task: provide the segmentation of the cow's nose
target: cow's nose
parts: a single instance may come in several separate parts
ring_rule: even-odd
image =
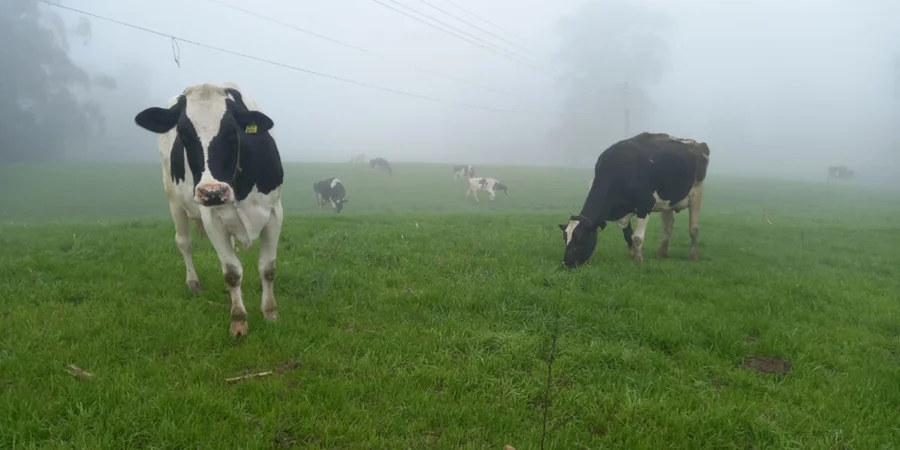
[[[197,192],[200,199],[204,204],[222,203],[228,198],[229,190],[228,186],[223,184],[218,184],[216,185],[209,185],[198,187]]]

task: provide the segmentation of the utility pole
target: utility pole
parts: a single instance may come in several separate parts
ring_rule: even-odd
[[[629,98],[629,83],[626,81],[624,84],[624,126],[625,138],[630,137],[630,121]]]

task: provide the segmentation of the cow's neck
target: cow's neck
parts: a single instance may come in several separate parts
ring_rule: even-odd
[[[591,224],[597,226],[606,221],[609,211],[610,205],[605,191],[605,187],[595,183],[590,190],[579,215],[590,221]]]

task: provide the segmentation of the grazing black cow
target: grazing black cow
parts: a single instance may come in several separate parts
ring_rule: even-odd
[[[384,169],[388,171],[388,173],[392,175],[392,170],[387,160],[386,159],[379,157],[370,160],[370,168],[380,168]]]
[[[845,166],[832,166],[828,168],[828,180],[829,182],[836,179],[841,180],[847,180],[851,178],[855,175],[854,171]]]
[[[241,288],[243,270],[234,245],[235,238],[246,250],[257,238],[260,242],[258,268],[262,285],[261,313],[269,321],[277,321],[277,307],[274,294],[276,254],[283,220],[282,189],[284,174],[277,145],[270,131],[274,125],[273,120],[259,110],[256,104],[232,82],[221,85],[208,84],[190,86],[169,101],[167,107],[148,107],[133,118],[138,126],[157,134],[163,172],[163,183],[176,231],[175,241],[184,258],[187,285],[194,294],[201,293],[201,285],[192,262],[191,251],[190,220],[200,220],[220,260],[231,303],[231,336],[242,336],[248,333],[247,314],[243,301]]]
[[[454,169],[454,179],[466,179],[475,177],[475,171],[472,165],[455,165],[453,171]]]
[[[645,132],[613,144],[600,155],[595,165],[594,179],[579,216],[571,216],[568,224],[560,224],[566,246],[563,261],[565,266],[571,268],[584,264],[593,254],[597,241],[598,229],[605,229],[607,221],[617,221],[635,261],[642,262],[642,253],[645,234],[651,212],[659,212],[662,219],[662,242],[658,252],[659,257],[667,257],[669,241],[674,223],[674,213],[688,207],[690,216],[691,260],[697,260],[697,243],[704,181],[707,173],[710,151],[707,144],[688,139],[679,139],[666,134]],[[637,216],[637,229],[631,230],[631,216]]]
[[[317,198],[317,202],[322,208],[326,203],[330,202],[335,209],[337,213],[342,212],[343,204],[349,201],[345,199],[346,192],[343,183],[337,178],[332,177],[317,182],[313,185]]]

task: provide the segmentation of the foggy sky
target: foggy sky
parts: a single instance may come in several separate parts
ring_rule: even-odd
[[[443,33],[368,0],[226,0],[222,1],[391,57],[387,58],[357,52],[204,0],[159,0],[151,2],[128,2],[117,0],[70,0],[65,4],[172,35],[320,72],[452,101],[517,110],[539,111],[545,115],[508,114],[459,107],[381,92],[180,43],[180,68],[175,65],[169,39],[94,19],[90,45],[73,47],[73,59],[92,68],[114,71],[129,60],[150,68],[152,84],[148,96],[160,106],[190,83],[234,81],[275,120],[274,133],[285,161],[343,161],[360,152],[397,161],[472,163],[559,163],[547,134],[558,123],[561,104],[567,94],[555,78]],[[663,35],[670,46],[672,65],[660,84],[649,89],[657,108],[646,122],[632,125],[632,134],[642,131],[663,132],[708,141],[712,151],[711,172],[823,174],[826,165],[847,164],[859,170],[896,171],[900,166],[900,106],[891,64],[900,51],[899,2],[882,0],[634,0],[669,15],[675,26]],[[443,0],[427,1],[550,58],[558,51],[560,18],[577,10],[584,0],[453,0],[459,4],[527,40],[529,45],[478,21]],[[480,33],[416,0],[401,2],[504,47],[503,42]],[[418,66],[518,94],[511,97],[420,72],[410,66]],[[141,130],[128,154],[157,158],[154,136]],[[133,127],[133,115],[149,105],[140,100],[127,111],[107,112],[110,126]],[[713,135],[711,123],[724,117],[741,117],[741,125],[734,133]],[[70,24],[80,15],[56,10]],[[596,155],[613,142],[596,142]]]

